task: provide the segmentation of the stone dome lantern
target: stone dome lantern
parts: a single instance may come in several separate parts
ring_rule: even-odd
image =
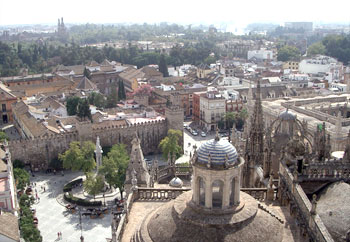
[[[220,139],[217,132],[215,139],[207,141],[207,142],[201,145],[199,149],[195,151],[191,161],[193,168],[192,188],[193,192],[192,201],[191,200],[192,205],[206,209],[229,209],[240,204],[240,185],[241,173],[244,161],[243,158],[239,158],[236,150],[234,146],[226,140]]]
[[[259,208],[258,202],[251,196],[244,192],[240,191],[240,183],[242,168],[244,163],[244,159],[238,156],[235,147],[225,140],[220,140],[218,133],[215,139],[202,144],[199,149],[194,151],[194,154],[191,160],[193,171],[192,186],[192,191],[184,192],[175,199],[161,206],[148,214],[144,219],[139,230],[136,231],[133,237],[136,242],[146,241],[151,242],[177,241],[188,242],[198,241],[207,242],[217,241],[224,242],[253,241],[258,241],[281,242],[283,238],[283,225],[274,217]]]

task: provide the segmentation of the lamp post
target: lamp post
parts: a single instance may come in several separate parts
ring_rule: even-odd
[[[82,234],[82,221],[81,212],[81,208],[79,208],[79,221],[81,233],[80,240],[82,242],[84,242],[84,238]]]

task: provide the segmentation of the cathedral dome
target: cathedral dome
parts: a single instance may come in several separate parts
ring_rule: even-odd
[[[287,109],[287,110],[282,112],[281,114],[280,112],[279,118],[284,121],[291,121],[296,120],[296,116],[295,114],[291,112]]]
[[[235,165],[238,163],[237,158],[238,160],[238,155],[235,147],[230,143],[226,140],[216,138],[211,140],[210,140],[201,145],[198,150],[197,153],[198,158],[196,162],[199,164],[206,165],[207,165],[209,162],[214,169],[217,166],[223,166],[227,162],[228,165]]]

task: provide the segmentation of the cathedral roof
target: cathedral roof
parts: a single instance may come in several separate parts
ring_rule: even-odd
[[[226,140],[216,138],[208,141],[201,145],[198,150],[197,153],[198,158],[196,162],[200,164],[206,165],[210,162],[211,166],[215,169],[215,166],[221,166],[225,164],[227,159],[227,161],[228,165],[235,165],[237,162],[238,155],[235,147],[230,143]]]
[[[258,203],[254,198],[247,194],[241,192],[241,197],[242,209],[240,209],[233,214],[223,214],[219,215],[215,213],[204,213],[191,207],[189,202],[192,197],[192,192],[190,191],[181,195],[174,200],[165,204],[146,216],[141,226],[139,236],[145,241],[161,242],[166,241],[175,241],[190,242],[195,241],[208,242],[217,241],[224,242],[261,241],[278,242],[283,240],[283,225],[274,217],[258,208]]]

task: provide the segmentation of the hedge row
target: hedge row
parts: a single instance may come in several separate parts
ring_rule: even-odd
[[[102,202],[100,201],[93,201],[91,202],[87,200],[75,197],[73,195],[66,193],[64,195],[64,199],[69,202],[80,206],[102,206]]]
[[[72,191],[73,187],[74,187],[79,184],[83,182],[83,179],[81,178],[74,180],[70,182],[65,185],[64,184],[63,192],[68,192]]]

